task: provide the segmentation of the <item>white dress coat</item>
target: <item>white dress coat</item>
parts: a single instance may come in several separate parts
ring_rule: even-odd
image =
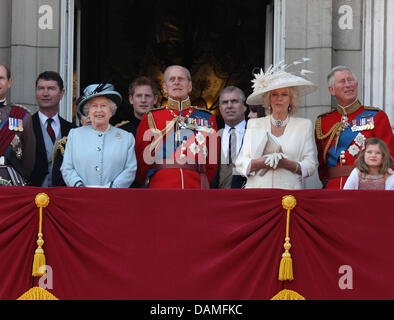
[[[61,168],[63,178],[67,186],[74,187],[79,180],[87,187],[97,187],[128,188],[134,182],[137,167],[137,163],[134,148],[135,141],[132,134],[121,129],[116,128],[112,126],[105,132],[96,131],[90,126],[85,126],[70,130],[67,140],[63,162]]]
[[[294,173],[286,169],[268,169],[262,177],[259,172],[250,172],[250,168],[251,160],[256,159],[262,156],[258,145],[271,129],[270,115],[262,118],[249,119],[245,134],[242,148],[236,162],[236,169],[239,173],[247,178],[247,182],[244,188],[269,188],[292,189],[302,189],[302,176]],[[283,134],[280,138],[282,150],[289,160],[298,161],[304,169],[304,177],[312,176],[316,168],[316,163],[314,153],[312,123],[309,119],[290,117]]]

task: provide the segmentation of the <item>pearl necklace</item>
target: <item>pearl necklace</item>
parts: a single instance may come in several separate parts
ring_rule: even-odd
[[[287,116],[287,117],[284,121],[280,120],[277,120],[272,117],[272,115],[270,115],[270,117],[272,125],[278,128],[285,127],[289,121],[289,116]]]

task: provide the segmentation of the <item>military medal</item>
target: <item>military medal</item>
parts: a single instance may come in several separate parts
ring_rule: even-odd
[[[200,132],[198,132],[196,136],[195,137],[195,138],[199,145],[203,145],[205,142],[205,136]]]
[[[21,147],[18,147],[16,151],[16,155],[17,159],[21,159],[22,157],[22,151]]]
[[[343,129],[344,130],[348,128],[349,126],[348,119],[347,115],[342,115],[341,121],[341,125]]]
[[[14,130],[13,120],[15,120],[13,118],[9,118],[9,130],[12,131]]]
[[[193,153],[194,156],[200,152],[200,147],[195,143],[194,143],[189,146],[189,150]]]
[[[364,117],[360,119],[354,119],[352,122],[352,129],[351,127],[352,132],[368,130],[373,130],[374,128],[374,118],[372,117],[368,118]],[[370,116],[369,114],[368,116]]]
[[[368,118],[367,121],[367,128],[365,129],[369,130],[373,130],[374,128],[374,118]]]
[[[17,160],[22,158],[22,150],[21,143],[20,139],[18,135],[15,135],[11,143],[11,145],[16,155]]]
[[[364,145],[366,138],[362,133],[359,133],[354,140],[356,144],[360,147],[362,147]]]
[[[18,123],[18,119],[16,117],[15,119],[14,117],[13,122],[14,131],[19,131]]]
[[[187,128],[188,128],[194,131],[197,130],[197,126],[196,119],[192,118],[187,118],[187,124],[188,122]]]
[[[186,128],[185,117],[179,116],[178,118],[178,122],[179,126],[181,129],[185,129]]]
[[[22,119],[18,119],[18,128],[20,132],[23,132],[24,128],[23,130],[23,120]]]
[[[355,144],[351,145],[348,149],[348,152],[354,157],[360,152],[360,148]]]

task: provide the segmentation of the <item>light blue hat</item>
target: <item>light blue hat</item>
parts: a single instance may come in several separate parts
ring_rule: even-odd
[[[106,83],[102,83],[104,84],[92,84],[88,86],[84,89],[83,96],[81,96],[77,105],[77,111],[82,114],[86,116],[83,111],[83,107],[86,103],[89,100],[96,97],[103,96],[104,96],[110,99],[118,106],[121,104],[122,100],[122,96],[118,92],[114,90],[114,86],[112,84]]]

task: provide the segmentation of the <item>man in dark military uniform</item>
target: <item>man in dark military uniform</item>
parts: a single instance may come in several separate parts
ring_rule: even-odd
[[[132,133],[135,138],[136,136],[137,129],[144,114],[148,112],[153,109],[158,99],[158,90],[155,83],[152,79],[142,76],[135,79],[129,86],[129,101],[132,106],[132,113],[129,120],[120,123],[115,126]]]
[[[324,188],[331,189],[342,189],[350,173],[354,167],[357,158],[364,145],[364,141],[371,137],[376,137],[382,139],[387,145],[392,156],[394,156],[394,140],[391,126],[387,115],[381,109],[363,106],[357,99],[358,93],[358,83],[349,67],[339,66],[332,69],[327,78],[330,94],[337,98],[338,106],[336,110],[321,115],[317,118],[315,134],[319,164],[319,176]]]
[[[144,184],[150,188],[166,188],[192,189],[209,188],[209,183],[216,173],[218,152],[217,135],[217,126],[215,116],[207,110],[198,108],[191,105],[189,95],[192,90],[192,84],[190,72],[186,68],[175,65],[167,68],[164,74],[164,90],[168,95],[168,105],[163,108],[155,109],[144,115],[137,131],[136,144],[135,149],[138,163],[137,178],[140,184]]]
[[[4,65],[0,63],[0,185],[25,185],[25,180],[30,174],[34,166],[35,152],[35,146],[36,142],[33,130],[31,114],[28,110],[23,107],[12,104],[8,104],[6,100],[7,93],[12,84],[12,80],[10,70]]]

